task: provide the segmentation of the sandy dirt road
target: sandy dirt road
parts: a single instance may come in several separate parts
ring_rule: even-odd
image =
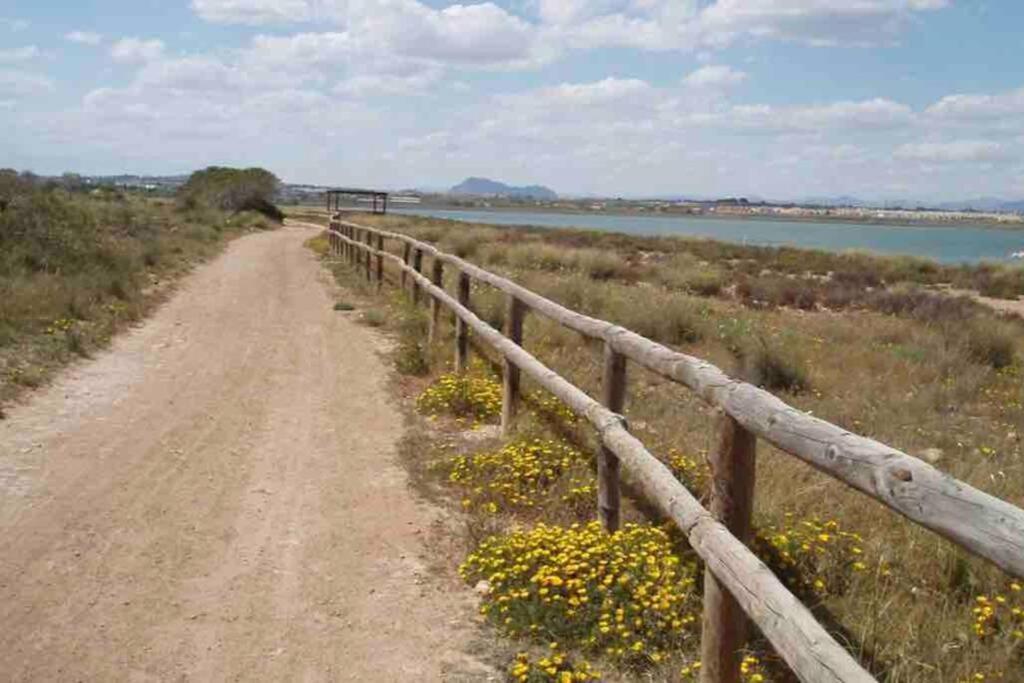
[[[481,680],[488,677],[462,653],[470,634],[455,624],[472,622],[468,597],[442,585],[424,569],[424,539],[438,513],[415,500],[395,455],[404,422],[385,392],[386,373],[373,333],[332,309],[331,283],[303,242],[316,230],[292,227],[235,240],[221,257],[193,273],[153,318],[116,341],[110,350],[71,370],[0,421],[0,681],[158,681]]]

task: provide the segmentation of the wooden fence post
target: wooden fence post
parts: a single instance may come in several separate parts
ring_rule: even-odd
[[[468,368],[468,354],[469,350],[468,339],[468,327],[462,319],[456,316],[456,332],[455,336],[456,352],[456,369],[458,373],[464,373]],[[467,273],[460,271],[458,279],[457,294],[459,304],[466,308],[470,308],[470,278]]]
[[[403,261],[406,266],[411,265],[411,245],[405,241],[403,249]],[[407,272],[403,269],[400,276],[401,288],[403,292],[406,290],[407,278]]]
[[[378,252],[376,264],[376,274],[378,290],[382,288],[384,280],[384,258],[383,254],[384,248],[384,238],[383,234],[377,234],[377,248]]]
[[[608,448],[602,445],[598,460],[598,512],[603,528],[610,534],[618,530],[620,523],[620,460]],[[610,344],[605,343],[604,352],[604,363],[602,385],[602,404],[614,413],[621,414],[624,408],[626,392],[626,357],[613,349]]]
[[[372,262],[371,250],[373,246],[373,236],[369,230],[366,230],[364,237],[367,248],[365,251],[365,272],[367,281],[371,283],[373,279],[371,262]]]
[[[431,297],[431,316],[429,325],[428,344],[433,344],[437,335],[442,306],[440,301],[436,297]],[[443,262],[439,259],[435,257],[432,264],[431,281],[436,287],[443,288]]]
[[[418,248],[414,250],[413,257],[413,268],[418,273],[422,273],[423,250]],[[413,303],[418,306],[421,299],[421,287],[417,279],[413,279]]]
[[[755,476],[756,452],[756,437],[741,426],[730,416],[720,412],[718,443],[708,459],[711,470],[711,490],[710,511],[741,542],[750,543]],[[737,683],[740,679],[741,650],[746,642],[747,618],[742,609],[729,592],[720,584],[711,571],[705,569],[704,609],[701,663],[701,679],[703,683]]]
[[[521,376],[520,369],[506,357],[503,360],[503,393],[501,423],[501,431],[503,436],[509,435],[518,410],[520,398],[520,382]],[[527,310],[525,303],[511,295],[508,299],[507,314],[507,326],[506,335],[509,340],[522,347],[524,318]]]

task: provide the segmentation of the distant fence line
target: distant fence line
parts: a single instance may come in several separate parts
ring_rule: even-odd
[[[331,249],[365,271],[367,279],[383,283],[385,259],[398,265],[403,290],[410,280],[413,301],[420,302],[424,292],[431,298],[430,339],[434,340],[442,306],[456,315],[455,359],[458,372],[468,366],[470,330],[503,357],[502,431],[508,433],[520,402],[519,381],[523,372],[595,427],[603,447],[598,458],[598,511],[604,527],[613,532],[619,525],[619,467],[624,465],[644,495],[681,529],[706,566],[702,650],[702,680],[708,683],[733,683],[739,680],[739,653],[745,641],[746,617],[754,622],[802,682],[874,680],[814,618],[810,612],[745,545],[750,538],[756,444],[758,437],[850,486],[1016,576],[1024,578],[1024,511],[939,471],[922,460],[799,411],[765,390],[731,378],[709,362],[675,351],[619,326],[575,312],[482,268],[405,235],[332,219],[329,230]],[[643,444],[628,432],[623,416],[627,360],[687,387],[720,412],[719,439],[709,458],[712,481],[709,512]],[[604,345],[603,402],[598,402],[539,361],[522,347],[523,319],[531,310]],[[470,306],[471,278],[508,294],[505,335],[476,316]],[[442,289],[443,268],[447,265],[458,271],[456,296]],[[401,243],[402,257],[385,250],[385,239]],[[423,254],[431,258],[431,277],[423,275]]]

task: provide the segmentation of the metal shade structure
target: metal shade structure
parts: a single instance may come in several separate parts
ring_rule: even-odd
[[[353,188],[337,188],[326,191],[327,210],[330,215],[341,210],[343,197],[353,197],[356,201],[368,199],[372,206],[372,214],[386,214],[388,205],[389,193],[385,191]]]

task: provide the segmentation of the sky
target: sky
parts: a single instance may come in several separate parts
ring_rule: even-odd
[[[0,166],[46,174],[183,173],[209,165],[264,166],[288,182],[403,188],[444,188],[472,175],[517,184],[544,184],[563,194],[618,196],[744,196],[783,199],[844,195],[873,199],[953,200],[984,196],[1024,199],[1024,4],[1016,0],[503,0],[455,3],[439,0],[79,0],[74,3],[3,1],[0,13]]]

